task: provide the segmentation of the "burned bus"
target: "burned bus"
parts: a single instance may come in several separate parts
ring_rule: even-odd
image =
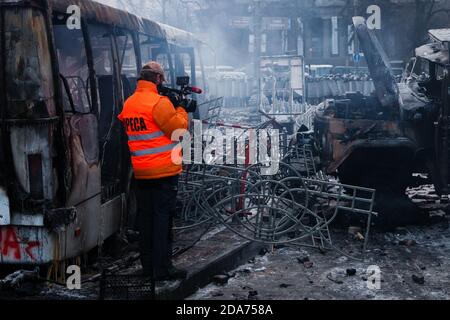
[[[16,265],[45,264],[77,257],[101,245],[112,235],[120,231],[128,220],[127,216],[132,172],[124,132],[117,118],[125,99],[134,92],[140,68],[147,60],[158,60],[165,66],[170,83],[175,87],[176,76],[190,75],[195,86],[196,59],[194,49],[198,41],[189,33],[164,25],[88,0],[2,0],[0,4],[0,82],[0,265]],[[79,17],[69,10],[75,6],[81,10]],[[70,19],[79,18],[79,26]]]

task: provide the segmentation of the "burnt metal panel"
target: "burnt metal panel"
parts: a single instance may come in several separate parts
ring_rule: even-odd
[[[85,115],[75,115],[68,119],[66,124],[68,132],[70,144],[70,150],[72,162],[70,167],[71,185],[68,200],[66,206],[75,206],[80,203],[97,195],[101,191],[100,170],[98,161],[99,151],[97,141],[97,120],[95,116],[91,114]]]
[[[450,42],[450,28],[446,28],[448,29],[435,29],[429,30],[429,34],[431,38],[437,41],[442,42]]]
[[[367,26],[366,21],[363,17],[354,17],[353,21],[360,44],[365,56],[366,61],[375,86],[377,96],[382,106],[388,108],[399,108],[399,90],[394,76],[390,67],[389,59],[376,36]]]
[[[446,65],[450,63],[449,54],[448,48],[443,48],[441,44],[437,43],[430,43],[432,44],[427,44],[417,48],[415,52],[417,57],[420,57],[429,61],[442,65]]]
[[[72,207],[70,208],[63,208],[50,210],[46,210],[44,216],[44,224],[50,231],[67,226],[74,222],[76,218],[76,212],[77,214],[76,208]]]
[[[33,125],[25,126],[14,126],[10,128],[10,135],[15,173],[23,191],[28,194],[32,193],[32,186],[30,183],[30,178],[31,174],[29,164],[29,155],[39,155],[41,159],[42,169],[41,167],[42,191],[43,199],[52,200],[55,186],[52,155],[52,151],[51,126],[47,124],[38,126]],[[37,179],[36,174],[33,178]]]
[[[5,77],[10,80],[5,83],[7,100],[6,111],[6,117],[11,119],[52,117],[56,115],[54,96],[55,92],[53,71],[51,66],[50,45],[46,28],[45,13],[30,9],[17,10],[9,9],[3,10],[4,24],[3,33],[5,33],[4,46],[4,67]]]

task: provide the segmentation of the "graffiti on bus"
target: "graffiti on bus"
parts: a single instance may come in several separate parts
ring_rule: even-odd
[[[11,227],[6,228],[0,229],[0,254],[5,257],[9,257],[16,260],[22,260],[23,257],[27,256],[35,262],[36,258],[32,252],[41,245],[39,241],[23,241],[17,234],[15,228]]]

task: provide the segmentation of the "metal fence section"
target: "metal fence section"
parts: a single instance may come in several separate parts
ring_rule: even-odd
[[[207,222],[220,223],[243,238],[253,241],[271,244],[290,243],[331,249],[333,245],[329,227],[341,212],[351,212],[366,220],[366,234],[364,248],[367,247],[372,216],[376,190],[340,184],[330,179],[317,171],[311,146],[288,146],[281,152],[282,156],[278,163],[279,170],[276,174],[267,176],[263,174],[264,165],[251,165],[246,161],[244,165],[232,164],[227,165],[210,163],[192,164],[185,165],[179,184],[178,206],[180,214],[177,218],[177,229],[196,227]],[[271,126],[267,124],[256,129]]]
[[[200,119],[202,119],[204,123],[205,124],[209,125],[211,127],[215,127],[215,124],[219,121],[221,112],[223,105],[224,99],[223,97],[219,97],[202,103],[198,105],[198,107],[200,115]]]
[[[329,98],[334,98],[344,96],[348,92],[360,92],[364,95],[368,96],[374,92],[375,88],[372,80],[366,77],[348,76],[327,76],[329,77],[317,78],[318,79],[313,78],[307,79],[306,85],[307,91],[307,101],[317,103]]]
[[[296,122],[299,127],[303,125],[307,127],[308,129],[312,129],[314,124],[314,118],[317,110],[319,106],[306,105],[304,113],[296,117]]]
[[[300,173],[302,177],[311,178],[318,178],[320,177],[319,173],[316,167],[315,160],[312,148],[310,145],[304,145],[302,146],[291,146],[284,148],[283,152],[282,161],[287,164],[291,166]],[[324,177],[319,178],[321,179]]]

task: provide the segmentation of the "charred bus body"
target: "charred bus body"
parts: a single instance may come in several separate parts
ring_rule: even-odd
[[[320,148],[323,167],[329,173],[337,173],[340,179],[345,183],[376,188],[378,193],[402,196],[411,182],[412,173],[428,173],[439,194],[449,194],[448,134],[449,125],[449,57],[450,30],[430,30],[430,43],[416,50],[416,55],[406,70],[401,83],[397,83],[390,69],[387,57],[376,37],[368,28],[363,18],[355,16],[354,21],[356,32],[365,55],[370,72],[374,82],[376,95],[364,96],[358,93],[348,93],[345,99],[327,101],[320,109],[315,118],[315,137]]]
[[[174,87],[176,76],[185,76],[188,69],[195,85],[195,59],[194,48],[197,42],[191,34],[171,27],[159,24],[89,0],[19,1],[0,1],[0,24],[1,30],[0,53],[0,128],[0,265],[44,264],[76,257],[102,244],[109,237],[120,229],[128,219],[126,212],[130,197],[131,168],[122,127],[116,118],[126,98],[134,92],[140,67],[148,60],[158,60],[166,67],[170,82]],[[71,15],[67,14],[69,6],[77,5],[81,10],[80,27],[69,27]]]

